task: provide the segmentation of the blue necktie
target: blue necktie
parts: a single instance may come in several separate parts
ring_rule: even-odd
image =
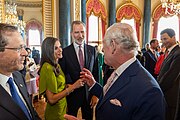
[[[10,87],[10,91],[13,99],[20,107],[28,118],[30,120],[31,120],[30,114],[27,109],[24,103],[18,94],[14,84],[13,81],[13,80],[11,77],[9,78],[7,83],[8,83]]]

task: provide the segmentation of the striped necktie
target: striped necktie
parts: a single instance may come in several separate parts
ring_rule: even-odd
[[[29,120],[31,120],[31,117],[29,112],[24,103],[18,94],[17,90],[16,89],[12,78],[11,77],[9,78],[7,83],[9,84],[11,94],[13,99],[19,106],[25,114]]]

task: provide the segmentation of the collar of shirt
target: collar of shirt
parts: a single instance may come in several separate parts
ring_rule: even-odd
[[[10,94],[9,86],[8,86],[7,82],[9,78],[10,77],[14,78],[12,76],[12,74],[9,76],[4,75],[0,73],[0,83],[5,90]]]
[[[168,49],[168,55],[172,50],[172,49],[178,45],[179,44],[176,44],[172,46]]]
[[[78,54],[79,50],[79,45],[75,42],[73,42],[73,47],[74,45],[75,50],[78,60],[79,60]],[[81,48],[83,55],[84,58],[84,43],[80,46],[83,48]]]
[[[116,74],[110,86],[108,87],[110,88],[118,78],[132,63],[136,60],[136,57],[134,57],[130,59],[121,65],[115,70],[115,74]]]
[[[116,75],[112,84],[113,84],[120,75],[129,67],[132,63],[136,61],[136,57],[134,57],[130,59],[124,63],[115,70]],[[89,88],[89,92],[95,84],[96,82]]]
[[[74,47],[75,49],[79,49],[79,44],[78,44],[75,42],[73,42]],[[84,43],[81,44],[82,49],[84,49]]]
[[[151,47],[150,50],[154,55],[155,53],[155,49],[154,51]]]
[[[117,68],[115,71],[117,75],[115,78],[115,79],[119,77],[134,61],[135,63],[136,57],[134,57],[130,59]]]

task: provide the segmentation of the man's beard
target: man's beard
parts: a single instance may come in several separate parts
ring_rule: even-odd
[[[81,44],[85,43],[85,38],[80,40],[78,40],[72,37],[73,41],[77,43],[77,44]],[[81,41],[81,42],[80,43],[80,41]]]

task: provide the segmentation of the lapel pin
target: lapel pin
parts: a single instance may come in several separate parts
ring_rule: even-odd
[[[24,85],[20,84],[21,87],[24,87],[22,86]]]

